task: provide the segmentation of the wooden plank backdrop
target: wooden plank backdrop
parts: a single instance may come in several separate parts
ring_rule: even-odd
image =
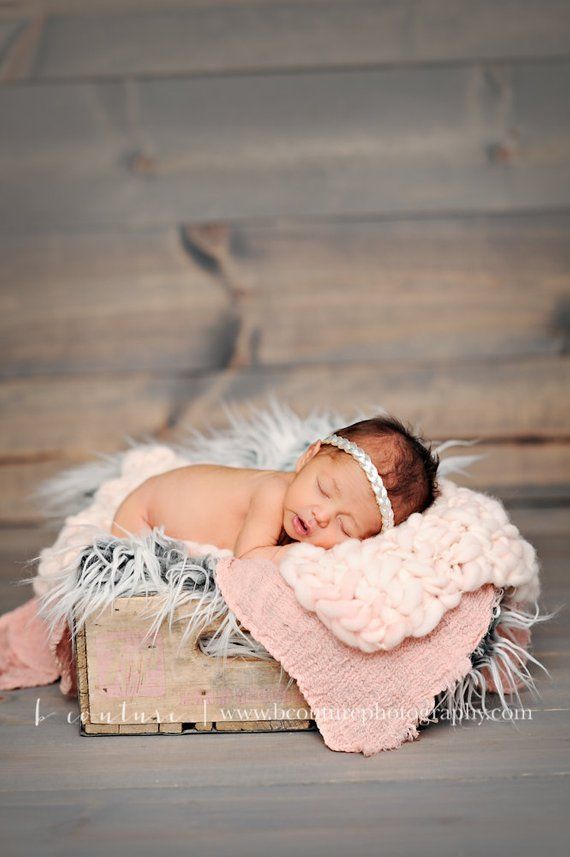
[[[570,190],[570,120],[567,109],[570,62],[564,58],[543,62],[414,66],[361,70],[166,78],[128,77],[118,81],[23,83],[0,88],[0,113],[3,118],[0,159],[6,169],[0,205],[0,223],[11,232],[148,225],[218,219],[456,211],[498,211],[565,206]]]
[[[100,0],[96,3],[76,0],[45,0],[31,3],[15,1],[0,9],[2,13],[2,75],[4,80],[72,79],[139,74],[193,74],[264,70],[375,65],[380,62],[408,64],[437,61],[551,57],[567,53],[570,42],[567,4],[562,0],[428,0],[420,3],[409,0],[325,0],[276,2],[272,0],[228,0],[179,2],[151,0]]]
[[[457,481],[502,498],[514,522],[539,551],[544,610],[567,605],[570,478],[569,364],[570,274],[570,6],[566,0],[178,0],[15,0],[0,5],[0,609],[14,609],[32,594],[16,582],[34,571],[34,557],[55,538],[33,493],[44,478],[102,453],[125,448],[126,439],[180,440],[190,425],[202,431],[227,425],[227,407],[247,415],[250,403],[263,408],[271,392],[302,414],[329,406],[353,421],[359,411],[386,407],[433,441],[455,438],[479,442],[465,452],[484,455]],[[543,698],[525,698],[533,719],[512,727],[503,721],[429,727],[417,742],[371,759],[328,751],[318,734],[209,735],[79,739],[76,702],[63,698],[56,685],[0,693],[2,772],[0,806],[7,854],[98,854],[111,843],[138,857],[161,850],[187,853],[189,844],[220,854],[288,853],[377,855],[381,842],[387,853],[464,854],[499,851],[567,853],[568,610],[535,630],[533,649],[552,675],[532,669]]]

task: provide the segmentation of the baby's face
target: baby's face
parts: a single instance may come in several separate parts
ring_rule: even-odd
[[[353,538],[361,540],[377,534],[381,528],[381,516],[372,487],[366,475],[358,463],[347,452],[335,458],[317,453],[322,444],[317,440],[300,458],[284,499],[283,527],[289,536],[296,541],[305,542],[328,549],[341,542]],[[302,529],[297,529],[301,522],[306,526]]]

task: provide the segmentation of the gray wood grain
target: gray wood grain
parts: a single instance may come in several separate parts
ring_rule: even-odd
[[[0,434],[0,455],[6,460],[30,460],[33,456],[76,459],[125,446],[127,437],[140,440],[149,434],[158,439],[172,437],[174,428],[182,437],[185,425],[201,430],[227,426],[226,404],[247,417],[249,404],[267,408],[270,393],[303,415],[314,409],[337,408],[353,422],[362,407],[372,414],[381,406],[410,423],[413,428],[435,442],[451,438],[530,442],[568,439],[568,400],[559,392],[568,386],[569,365],[565,357],[547,356],[508,360],[420,363],[408,360],[382,369],[381,374],[376,363],[356,362],[341,367],[331,364],[257,371],[237,370],[196,377],[157,376],[141,373],[126,375],[9,379],[0,384],[0,408],[4,413]]]
[[[24,85],[0,87],[0,107],[4,128],[0,144],[3,191],[0,201],[0,228],[7,232],[167,224],[276,216],[461,211],[481,212],[569,206],[570,200],[570,121],[566,107],[570,76],[570,62],[553,60],[537,63],[443,66],[302,74],[130,80],[123,82]]]
[[[35,51],[34,63],[24,76],[16,62],[11,65],[8,79],[71,79],[143,74],[184,74],[375,65],[380,64],[492,59],[539,58],[567,53],[570,47],[568,5],[562,0],[443,0],[401,0],[397,3],[384,0],[330,0],[326,2],[252,2],[185,4],[144,3],[85,4],[39,3],[46,11],[40,42]],[[27,6],[18,4],[9,14],[24,13]]]
[[[335,2],[237,3],[164,9],[157,2],[133,15],[128,4],[120,3],[106,9],[57,4],[58,14],[47,14],[33,74],[35,79],[70,78],[135,74],[195,73],[245,70],[310,68],[402,62],[407,63],[491,58],[540,57],[568,52],[568,7],[560,0],[527,0],[471,3],[434,0],[418,4],[407,0],[401,3],[339,0]],[[465,17],[470,16],[470,28],[464,26]],[[23,78],[12,69],[12,77]]]
[[[40,234],[32,242],[25,236],[0,236],[0,373],[3,377],[130,371],[209,371],[222,368],[231,352],[243,317],[249,315],[251,332],[244,344],[244,358],[252,365],[307,364],[321,361],[348,362],[370,358],[382,363],[411,358],[422,360],[562,353],[568,341],[567,306],[570,289],[570,214],[541,214],[393,220],[358,220],[251,226],[228,224],[220,227],[228,259],[199,255],[197,241],[184,244],[174,229],[123,230]],[[235,300],[229,287],[249,290],[249,301]]]
[[[0,375],[21,377],[39,371],[42,375],[156,370],[161,371],[193,371],[220,368],[225,364],[236,326],[235,311],[222,285],[185,253],[174,231],[160,229],[140,232],[76,233],[40,236],[31,243],[27,237],[0,237],[0,255],[3,261],[0,282]]]
[[[433,784],[380,782],[376,784],[338,781],[320,783],[237,789],[226,779],[198,792],[172,785],[162,789],[152,785],[134,792],[111,787],[97,790],[86,785],[75,795],[55,789],[51,794],[31,792],[23,804],[20,793],[8,798],[3,819],[11,857],[36,851],[43,854],[72,855],[80,848],[85,855],[99,855],[106,842],[120,843],[122,853],[131,857],[155,854],[159,846],[168,854],[183,855],[200,851],[240,857],[257,857],[270,851],[280,857],[297,848],[308,857],[345,853],[377,857],[381,841],[390,854],[422,853],[429,857],[458,854],[479,857],[482,849],[492,854],[497,845],[513,847],[521,857],[531,857],[547,842],[551,857],[565,856],[568,825],[566,818],[567,784],[566,776],[543,777],[532,775],[474,782],[464,779]],[[123,738],[137,753],[136,737]],[[141,739],[160,742],[180,740],[169,737]],[[196,741],[214,741],[210,736],[200,736]],[[28,818],[27,833],[20,832]],[[114,741],[111,737],[94,741]],[[191,756],[186,762],[193,767]]]

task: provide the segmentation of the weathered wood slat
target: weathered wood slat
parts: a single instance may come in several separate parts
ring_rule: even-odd
[[[0,225],[4,232],[30,232],[89,226],[134,226],[278,216],[460,211],[480,212],[568,206],[570,202],[570,118],[566,109],[570,77],[570,60],[391,69],[383,70],[136,80],[126,82],[25,84],[0,88],[0,113],[4,119],[0,155],[3,168]]]
[[[556,214],[396,220],[328,222],[267,227],[219,226],[227,257],[206,256],[195,232],[184,248],[175,231],[163,230],[39,235],[33,242],[21,237],[0,236],[3,284],[0,299],[0,372],[6,376],[154,370],[188,371],[220,368],[231,352],[241,312],[249,315],[255,338],[246,340],[245,358],[258,365],[335,361],[454,358],[562,352],[568,334],[564,308],[570,289],[570,213]],[[226,286],[248,288],[252,297],[240,307]]]
[[[119,734],[131,734],[136,735],[144,733],[151,734],[155,734],[160,733],[159,724],[147,724],[119,724]]]
[[[476,5],[468,0],[445,0],[385,2],[378,0],[334,0],[327,2],[248,2],[185,4],[186,8],[167,8],[157,0],[151,3],[116,2],[112,4],[38,3],[47,12],[40,42],[34,54],[35,64],[22,67],[26,53],[16,42],[5,53],[5,79],[75,79],[83,77],[147,74],[183,74],[261,70],[358,66],[388,63],[409,63],[489,59],[540,58],[567,53],[570,48],[568,6],[563,0],[481,0]],[[3,14],[21,17],[27,5],[16,4]]]
[[[213,722],[204,721],[202,722],[196,722],[194,725],[196,732],[205,732],[205,733],[214,731],[214,726]]]
[[[566,443],[539,444],[515,443],[497,444],[482,442],[473,447],[447,449],[442,455],[481,454],[485,457],[474,463],[468,470],[470,476],[455,473],[451,477],[460,484],[498,496],[508,503],[519,503],[524,500],[539,502],[560,500],[569,496],[570,488],[570,444]]]
[[[0,304],[0,370],[3,375],[90,373],[94,371],[171,370],[186,371],[219,367],[225,363],[236,325],[235,313],[222,285],[183,250],[174,231],[156,231],[41,236],[37,239],[0,237],[0,257],[2,261]]]
[[[172,723],[165,723],[167,722],[159,724],[159,732],[163,734],[180,734],[182,731],[182,724]]]
[[[181,437],[186,425],[205,431],[210,427],[227,427],[227,417],[222,405],[247,415],[249,404],[267,408],[271,392],[301,414],[335,407],[353,422],[364,407],[370,416],[381,406],[408,422],[435,442],[451,438],[510,441],[535,439],[567,440],[569,401],[559,393],[569,385],[570,362],[564,357],[548,356],[493,361],[492,368],[484,361],[445,363],[405,362],[380,367],[376,362],[356,362],[339,367],[334,364],[267,370],[263,372],[235,371],[197,378],[171,377],[164,378],[148,375],[6,379],[0,387],[0,410],[4,413],[0,435],[0,455],[5,462],[41,456],[88,458],[96,453],[122,448],[128,437],[139,441],[151,434],[154,439],[172,439],[174,426]]]
[[[97,857],[109,836],[125,845],[127,852],[142,857],[153,855],[157,837],[176,853],[185,852],[191,834],[193,849],[226,857],[255,857],[294,846],[301,853],[315,855],[350,853],[371,857],[381,838],[387,850],[438,857],[444,849],[454,853],[513,849],[521,857],[532,857],[547,843],[550,857],[563,857],[567,849],[567,782],[561,760],[550,775],[537,775],[534,765],[508,779],[494,770],[492,750],[507,740],[507,730],[514,734],[517,727],[484,723],[480,729],[450,728],[445,765],[431,764],[445,772],[462,744],[472,748],[473,731],[488,739],[487,752],[478,751],[489,767],[486,779],[473,777],[467,755],[463,774],[426,785],[427,764],[415,745],[397,767],[415,772],[414,781],[396,782],[386,774],[388,752],[365,763],[361,756],[359,770],[344,764],[340,773],[331,765],[323,774],[326,750],[307,736],[292,735],[304,747],[306,758],[297,763],[298,782],[276,787],[267,774],[264,780],[261,773],[272,764],[281,768],[284,736],[251,736],[265,751],[265,764],[256,758],[254,769],[263,783],[243,788],[235,783],[235,767],[250,768],[249,746],[245,763],[238,763],[238,747],[224,742],[243,740],[241,736],[225,739],[220,751],[233,754],[212,768],[217,780],[208,788],[201,783],[203,771],[211,762],[201,761],[198,769],[194,753],[181,752],[179,741],[160,741],[152,754],[144,743],[136,747],[142,759],[134,767],[127,764],[135,749],[130,740],[120,752],[110,747],[98,752],[103,759],[112,753],[131,773],[128,787],[118,787],[115,774],[111,785],[98,789],[83,779],[80,790],[72,793],[52,781],[50,793],[36,785],[26,793],[6,794],[5,839],[22,845],[26,854],[41,846],[52,853],[61,851],[61,829],[75,842],[84,836],[78,825],[90,828],[83,850],[85,857]],[[168,768],[160,773],[149,766],[150,758],[157,769],[164,769],[163,744],[177,750],[186,765],[186,776],[167,781]],[[537,744],[535,724],[523,724],[523,734],[531,746]],[[149,774],[135,780],[143,758]],[[548,737],[563,741],[560,724]],[[199,740],[210,754],[214,739]],[[24,818],[35,819],[26,831],[22,824]],[[362,777],[375,775],[375,782],[361,782]],[[315,773],[309,773],[308,759],[312,759]],[[414,823],[410,823],[410,806],[414,807]],[[477,846],[466,849],[466,839]],[[489,743],[490,731],[497,738]]]
[[[215,727],[217,732],[269,732],[302,731],[314,728],[310,720],[285,720],[281,721],[277,720],[268,720],[266,721],[257,721],[250,723],[234,721],[217,721]]]
[[[262,716],[258,720],[255,715],[275,712],[277,720],[283,710],[285,722],[288,712],[299,712],[292,728],[298,728],[297,718],[307,720],[310,709],[295,683],[287,689],[288,676],[277,662],[230,657],[224,665],[220,659],[209,657],[198,648],[198,638],[219,628],[218,619],[200,632],[191,633],[182,647],[181,641],[189,612],[189,605],[174,611],[171,629],[166,621],[153,638],[142,641],[149,627],[148,614],[156,597],[133,596],[116,599],[112,607],[87,620],[84,630],[85,665],[79,664],[78,676],[88,689],[88,708],[82,701],[83,724],[110,724],[116,733],[159,732],[159,723],[207,722],[210,718],[221,731],[273,730],[272,721]]]

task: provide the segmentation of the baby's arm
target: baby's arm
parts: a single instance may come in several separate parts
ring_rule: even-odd
[[[271,558],[273,551],[277,554],[280,550],[277,545],[281,531],[283,516],[283,504],[286,491],[286,486],[283,480],[278,477],[265,479],[254,495],[234,548],[235,557],[242,558],[246,555],[252,556],[256,555]]]
[[[266,546],[254,548],[239,557],[241,559],[250,558],[267,559],[279,565],[285,554],[298,542],[294,542],[283,546],[273,546],[275,547]]]

